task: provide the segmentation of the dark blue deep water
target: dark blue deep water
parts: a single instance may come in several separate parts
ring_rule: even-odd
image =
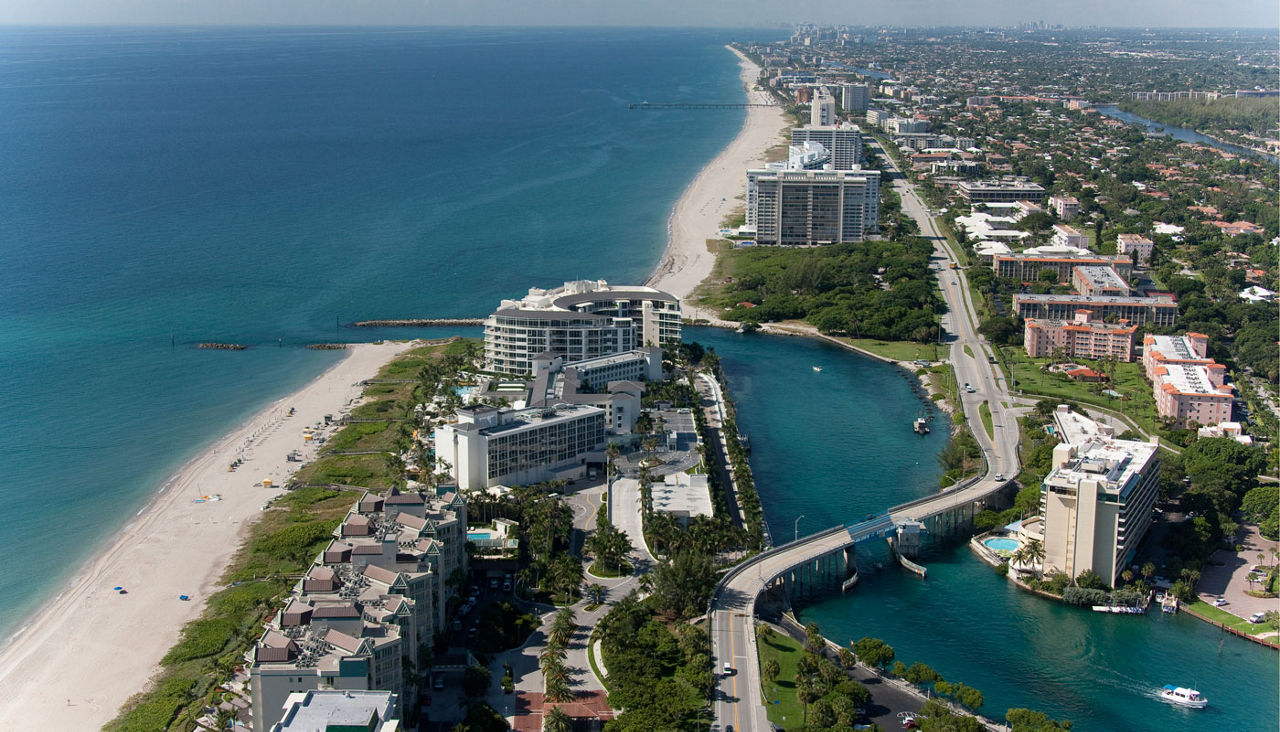
[[[365,318],[487,315],[500,299],[573,278],[643,281],[665,245],[666,218],[684,186],[742,125],[741,111],[660,112],[627,110],[630,101],[737,100],[741,94],[729,33],[667,30],[148,30],[0,29],[0,467],[0,552],[11,558],[0,573],[0,634],[7,633],[57,588],[186,460],[262,406],[313,378],[337,357],[301,347],[317,341],[374,339],[382,334],[337,326]],[[192,344],[206,339],[249,344],[244,352],[197,351]]]

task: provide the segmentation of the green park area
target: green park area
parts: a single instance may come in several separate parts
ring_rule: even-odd
[[[804,653],[801,643],[781,633],[774,632],[767,637],[759,636],[757,646],[760,669],[766,668],[770,660],[777,663],[778,673],[772,681],[764,680],[763,694],[770,722],[786,730],[803,730],[804,711],[797,697],[795,680],[797,672],[797,666]],[[739,690],[740,698],[746,698],[755,690]]]
[[[1002,348],[1001,366],[1007,378],[1011,376],[1016,383],[1012,391],[1037,396],[1050,397],[1083,404],[1098,406],[1123,413],[1130,418],[1145,432],[1158,433],[1164,426],[1157,413],[1151,385],[1145,378],[1142,363],[1104,362],[1082,359],[1074,362],[1107,374],[1107,381],[1091,383],[1070,380],[1065,373],[1046,370],[1053,360],[1045,358],[1032,359],[1019,347]]]

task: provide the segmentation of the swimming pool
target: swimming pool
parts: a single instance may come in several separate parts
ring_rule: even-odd
[[[460,386],[454,388],[455,394],[461,397],[466,397],[475,394],[479,389],[475,386]]]
[[[993,537],[984,540],[983,544],[994,551],[999,552],[1012,552],[1018,549],[1018,542],[1014,539],[1003,537]]]
[[[467,532],[467,540],[488,540],[492,538],[491,534],[488,532]]]

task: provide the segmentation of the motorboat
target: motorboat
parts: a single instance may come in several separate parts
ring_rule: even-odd
[[[930,433],[930,429],[927,418],[923,417],[918,417],[913,424],[913,431],[918,434],[924,435]]]
[[[1160,699],[1165,702],[1185,707],[1200,709],[1207,707],[1208,701],[1198,690],[1170,685],[1165,685],[1160,691]]]
[[[822,372],[822,367],[817,366],[813,366],[812,368],[814,372]]]

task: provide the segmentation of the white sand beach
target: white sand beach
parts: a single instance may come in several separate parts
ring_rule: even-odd
[[[738,134],[695,178],[684,191],[675,206],[668,223],[668,244],[655,270],[646,283],[684,299],[711,274],[716,256],[706,248],[706,240],[716,238],[721,223],[735,208],[744,204],[738,197],[745,193],[746,169],[763,165],[766,151],[775,145],[788,141],[785,131],[790,127],[781,107],[751,107]],[[741,77],[750,102],[767,103],[772,100],[768,94],[754,89],[760,68],[735,49],[730,49],[740,58]],[[681,304],[686,318],[714,317],[698,310],[686,302]]]
[[[326,414],[340,415],[358,402],[362,389],[359,382],[375,375],[380,367],[411,344],[390,343],[351,346],[342,360],[300,390],[272,404],[183,467],[156,496],[83,571],[69,587],[35,616],[0,654],[0,729],[95,730],[113,718],[126,700],[144,688],[185,623],[199,616],[249,526],[300,463],[285,461],[289,452],[298,450],[309,461],[316,449],[304,441],[302,429],[322,422]],[[233,473],[227,467],[240,454],[246,461]],[[197,498],[216,495],[221,499],[196,503]],[[261,480],[270,479],[274,486],[264,489]],[[115,586],[125,587],[127,595],[112,591]]]

